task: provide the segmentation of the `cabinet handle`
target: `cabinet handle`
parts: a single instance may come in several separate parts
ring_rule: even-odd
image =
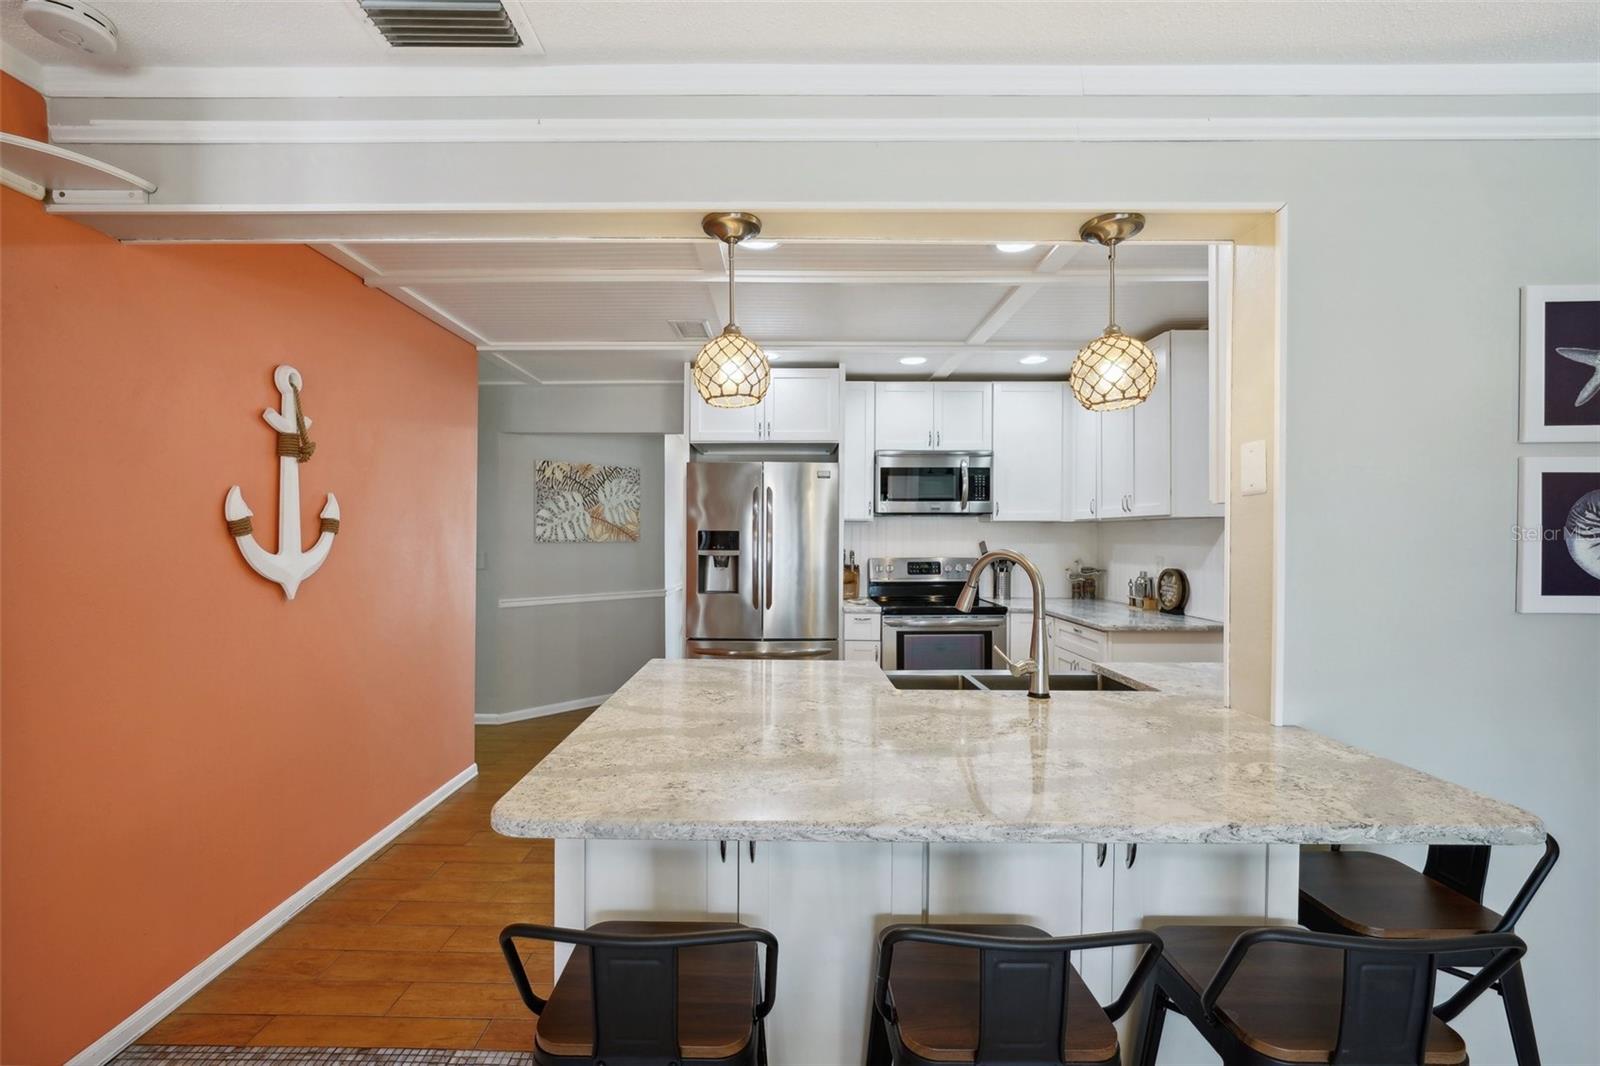
[[[1129,844],[1127,850],[1125,861],[1125,868],[1130,869],[1134,866],[1137,854],[1137,844]]]
[[[1108,848],[1106,844],[1102,843],[1096,845],[1096,868],[1104,866],[1107,856]]]
[[[936,445],[942,446],[942,430],[938,430],[940,431],[936,431],[936,439],[935,441]]]
[[[720,862],[726,863],[727,855],[727,840],[718,840]]]
[[[748,849],[749,859],[752,863],[755,861],[756,843],[754,840],[748,841]]]

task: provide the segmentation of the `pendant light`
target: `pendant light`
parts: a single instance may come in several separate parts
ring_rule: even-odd
[[[743,335],[734,321],[734,256],[737,243],[760,234],[761,222],[755,215],[737,212],[707,214],[702,221],[703,231],[726,244],[728,253],[728,322],[720,335],[711,339],[698,353],[692,364],[692,375],[697,392],[706,403],[714,407],[733,408],[752,406],[761,402],[769,387],[771,376],[769,360],[759,345]]]
[[[1110,292],[1108,324],[1102,335],[1091,342],[1078,353],[1069,371],[1068,384],[1081,406],[1090,411],[1104,412],[1128,408],[1148,400],[1156,384],[1157,368],[1154,354],[1144,343],[1123,333],[1116,322],[1115,293],[1115,269],[1118,244],[1140,232],[1145,224],[1144,215],[1136,213],[1109,213],[1087,220],[1079,230],[1083,241],[1105,245],[1108,249]]]

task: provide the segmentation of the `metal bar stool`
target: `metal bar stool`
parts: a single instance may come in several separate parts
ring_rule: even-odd
[[[500,945],[522,1000],[539,1019],[532,1054],[540,1066],[766,1066],[764,1020],[774,1005],[778,942],[769,931],[728,923],[610,921],[582,930],[516,923],[501,930]],[[576,945],[548,1000],[534,994],[515,940],[532,939]],[[758,944],[766,947],[764,976],[758,968]]]
[[[1337,1066],[1466,1066],[1467,1048],[1458,1034],[1432,1012],[1436,973],[1446,960],[1470,956],[1487,960],[1456,997],[1466,1005],[1517,964],[1526,947],[1514,934],[1502,933],[1443,939],[1378,940],[1285,927],[1168,926],[1156,931],[1166,946],[1146,1001],[1134,1062],[1141,1066],[1155,1063],[1167,1010],[1181,1012],[1230,1066],[1321,1062]]]
[[[1478,933],[1510,933],[1559,858],[1560,849],[1554,837],[1546,836],[1545,851],[1503,915],[1481,906],[1491,849],[1481,845],[1431,845],[1422,872],[1381,854],[1340,850],[1302,852],[1300,862],[1299,923],[1314,930],[1387,940],[1463,937]],[[1491,986],[1501,997],[1519,1066],[1537,1066],[1541,1062],[1521,963],[1512,966]],[[1458,1017],[1465,1005],[1459,993],[1436,1008],[1435,1014],[1446,1022]],[[1462,958],[1444,971],[1465,980],[1472,976],[1468,971],[1484,965],[1484,959]]]
[[[1142,930],[1054,938],[1032,925],[897,925],[886,928],[880,936],[867,1066],[922,1066],[929,1063],[1013,1064],[1017,1066],[1060,1066],[1065,1063],[1117,1063],[1119,1053],[1117,1032],[1111,1023],[1123,1015],[1151,977],[1163,949],[1157,935]],[[1135,945],[1147,948],[1119,998],[1103,1010],[1068,959],[1069,952]]]

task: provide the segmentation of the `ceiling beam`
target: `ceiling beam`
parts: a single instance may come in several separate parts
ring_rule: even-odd
[[[966,339],[969,345],[985,345],[1020,310],[1042,289],[1045,280],[1076,280],[1076,276],[1061,277],[1062,270],[1088,246],[1079,244],[1057,244],[1052,246],[1034,268],[1036,278],[1014,286],[978,324]],[[932,374],[933,379],[945,379],[960,369],[971,355],[971,350],[951,354]]]
[[[908,353],[923,352],[997,352],[1016,351],[1046,354],[1077,353],[1090,338],[1072,342],[1053,341],[1041,343],[1023,341],[970,345],[963,341],[930,340],[846,340],[802,339],[790,340],[762,338],[762,346],[782,353],[814,351],[824,353],[875,351]],[[704,341],[677,341],[601,340],[584,339],[580,340],[555,340],[484,342],[479,345],[479,351],[498,352],[576,352],[595,351],[616,352],[694,352],[703,346]]]
[[[694,247],[704,275],[701,279],[707,284],[713,332],[729,322],[730,311],[726,287],[727,273],[727,253],[725,244],[708,240],[697,243]],[[628,274],[628,270],[617,273]]]
[[[726,265],[698,270],[672,269],[407,270],[378,273],[367,278],[367,285],[384,289],[434,284],[705,284],[726,291]],[[1080,285],[1106,285],[1106,272],[1102,267],[1043,274],[1016,271],[932,270],[870,270],[848,269],[780,270],[741,267],[736,281],[741,284],[887,284]],[[1156,268],[1118,267],[1118,284],[1180,284],[1203,283],[1209,279],[1205,265],[1190,268]],[[708,262],[719,258],[716,246],[696,251]]]

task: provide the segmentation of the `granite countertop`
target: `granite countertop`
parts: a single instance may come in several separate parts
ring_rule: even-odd
[[[1183,614],[1167,614],[1133,608],[1118,601],[1047,597],[1045,603],[1046,613],[1053,617],[1103,631],[1170,632],[1222,632],[1224,627],[1221,621]],[[1012,597],[1006,604],[1011,612],[1032,613],[1032,596]]]
[[[655,660],[646,665],[494,806],[492,826],[515,837],[807,840],[1333,843],[1532,843],[1544,839],[1543,825],[1532,814],[1304,729],[1275,727],[1207,700],[1160,692],[1062,692],[1045,703],[1020,692],[900,691],[870,662]]]
[[[881,614],[881,606],[873,600],[864,598],[857,599],[844,599],[843,604],[843,613],[874,614]]]
[[[1221,703],[1224,692],[1224,677],[1223,664],[1219,662],[1114,662],[1093,664],[1094,671],[1108,678],[1131,685],[1138,689]]]

